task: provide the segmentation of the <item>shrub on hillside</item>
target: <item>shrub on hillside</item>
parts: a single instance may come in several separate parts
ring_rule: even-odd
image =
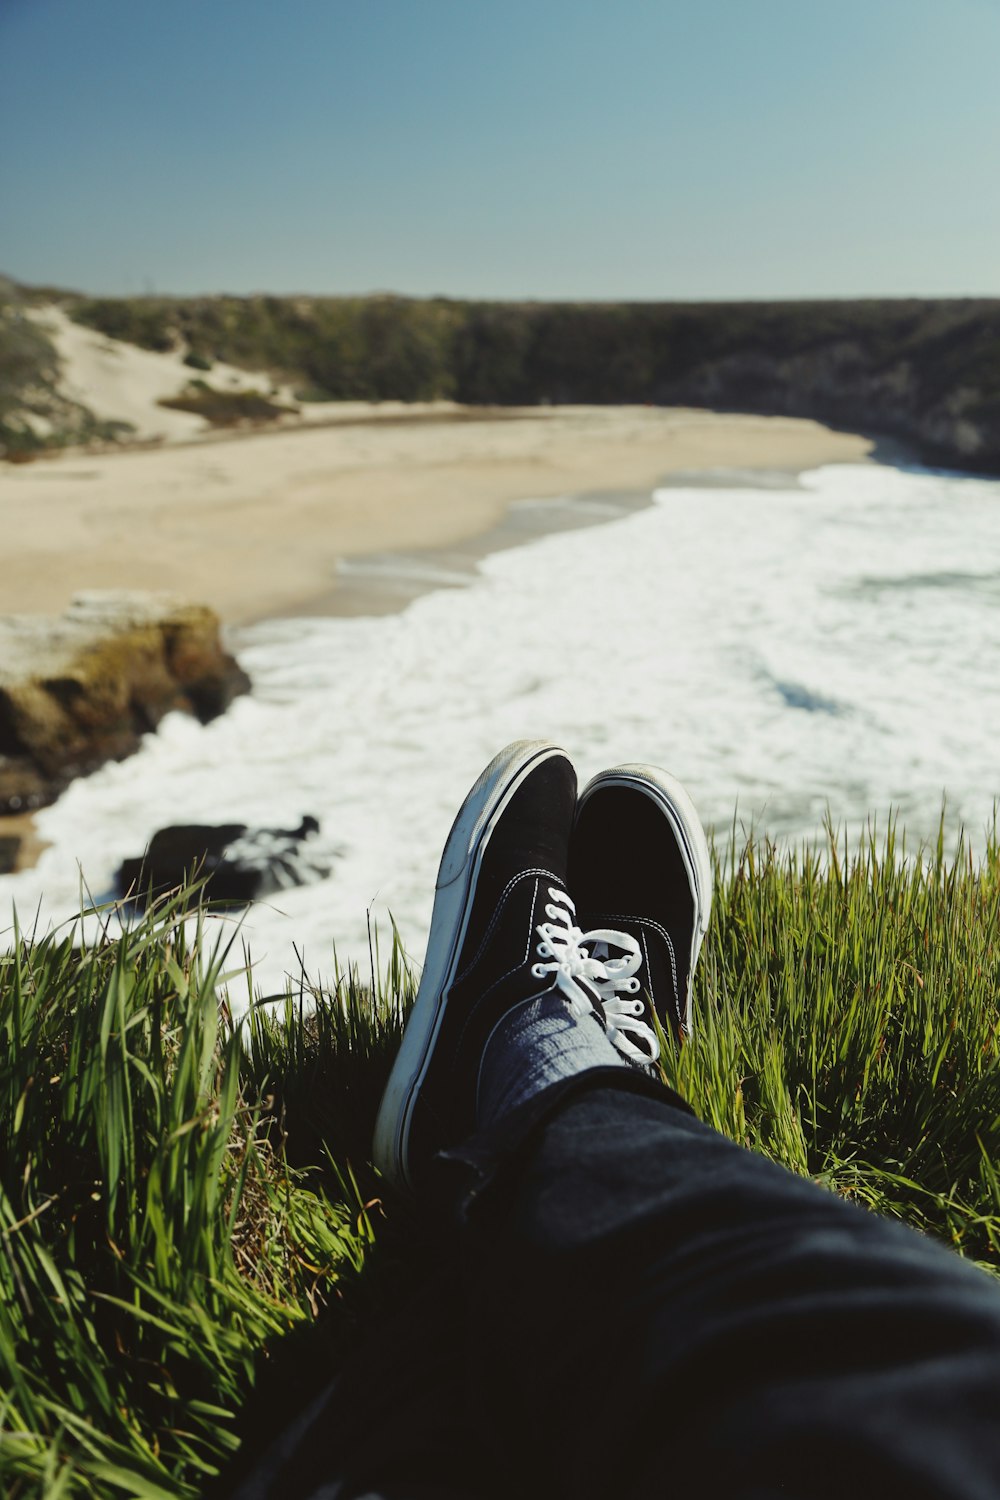
[[[5,421],[11,413],[22,408],[33,391],[43,391],[54,384],[58,376],[59,361],[53,344],[40,327],[24,315],[17,301],[10,297],[0,300],[0,422]]]
[[[133,430],[127,422],[99,420],[86,407],[62,394],[59,389],[60,362],[56,350],[44,327],[25,315],[21,292],[10,285],[0,285],[0,455],[9,462],[26,462],[47,452],[78,443],[119,441]]]
[[[165,408],[189,412],[202,417],[214,426],[224,427],[273,421],[285,415],[296,415],[297,408],[278,404],[259,391],[219,391],[200,381],[193,381],[180,396],[161,400],[158,404]]]
[[[176,341],[176,326],[169,302],[165,299],[147,298],[96,298],[75,303],[68,309],[74,319],[112,338],[119,339],[156,352],[165,352],[174,348]]]

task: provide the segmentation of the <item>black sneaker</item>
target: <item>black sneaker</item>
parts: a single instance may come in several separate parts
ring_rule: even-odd
[[[584,928],[624,930],[637,944],[642,965],[635,970],[640,996],[632,1007],[613,999],[603,1005],[611,1039],[632,1063],[654,1066],[660,1049],[650,1023],[654,1012],[663,1030],[683,1039],[692,1029],[692,978],[709,920],[712,897],[712,869],[705,832],[691,800],[681,783],[662,770],[646,765],[624,765],[601,772],[591,780],[580,796],[569,858],[569,880]],[[593,954],[603,959],[608,947],[598,942]],[[587,938],[601,940],[597,930]]]
[[[519,741],[507,747],[487,767],[466,797],[449,835],[440,864],[426,958],[418,993],[378,1112],[374,1140],[374,1164],[399,1187],[410,1188],[432,1154],[467,1137],[475,1128],[479,1069],[485,1045],[496,1024],[515,1005],[559,986],[577,1014],[595,1014],[595,995],[574,981],[587,970],[588,960],[575,941],[580,932],[572,926],[573,906],[565,891],[567,855],[576,807],[576,774],[564,751],[544,741]]]

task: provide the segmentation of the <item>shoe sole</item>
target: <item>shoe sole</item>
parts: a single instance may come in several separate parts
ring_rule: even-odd
[[[666,818],[679,848],[694,903],[694,917],[687,996],[683,1028],[685,1034],[691,1034],[693,1005],[692,986],[695,969],[708,926],[712,903],[713,877],[707,837],[693,802],[681,782],[660,768],[644,764],[627,764],[606,770],[593,777],[578,798],[578,812],[595,792],[603,788],[618,786],[640,791],[651,799]]]
[[[404,1031],[401,1044],[378,1110],[374,1134],[373,1161],[381,1173],[400,1188],[413,1189],[407,1156],[414,1108],[425,1079],[446,1008],[446,997],[461,953],[484,854],[500,815],[530,772],[547,759],[567,752],[547,741],[524,741],[511,743],[489,763],[467,795],[452,825],[440,862],[425,961],[416,999]]]

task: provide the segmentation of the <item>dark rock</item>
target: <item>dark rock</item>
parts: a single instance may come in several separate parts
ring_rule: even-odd
[[[122,591],[83,594],[59,619],[29,616],[0,617],[0,814],[50,803],[74,777],[135,752],[144,733],[153,730],[167,712],[180,709],[206,722],[227,708],[235,696],[250,689],[249,678],[221,645],[219,618],[209,609],[160,596]]]
[[[0,875],[13,873],[17,870],[22,841],[19,835],[0,835]]]
[[[306,816],[296,830],[252,829],[242,823],[222,825],[176,825],[156,832],[143,857],[124,860],[116,876],[119,894],[146,905],[151,892],[154,899],[174,890],[193,874],[205,880],[205,895],[214,902],[240,906],[273,892],[326,877],[330,866],[312,856],[305,845],[320,828],[316,817]]]

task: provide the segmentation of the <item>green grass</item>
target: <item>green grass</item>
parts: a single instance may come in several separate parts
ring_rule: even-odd
[[[374,1006],[354,976],[304,1018],[305,997],[256,1010],[249,1033],[234,1027],[216,1001],[227,956],[198,940],[189,953],[178,929],[178,901],[140,921],[127,936],[74,949],[71,934],[18,943],[0,963],[0,1107],[4,1144],[0,1177],[0,1490],[5,1494],[196,1494],[236,1446],[233,1419],[252,1383],[258,1352],[316,1316],[362,1268],[373,1232],[349,1159],[365,1166],[368,1128],[358,1135],[360,1117],[371,1118],[399,1031],[409,981],[390,973],[391,1004]],[[339,1148],[335,1161],[323,1149],[326,1136]]]
[[[375,1108],[413,991],[395,941],[372,977],[349,973],[324,992],[308,990],[255,1010],[250,1028],[233,1027],[219,992],[247,993],[242,960],[205,940],[182,941],[179,897],[119,936],[73,947],[72,933],[18,940],[0,964],[0,1236],[0,1487],[5,1495],[196,1495],[239,1445],[238,1413],[312,1342],[329,1361],[390,1290],[413,1236],[405,1214],[384,1203],[366,1157]],[[784,857],[757,841],[727,855],[697,982],[698,1034],[679,1052],[666,1052],[667,1079],[724,1133],[845,1195],[939,1236],[992,1272],[1000,1271],[1000,1009],[1000,853],[994,838],[980,864],[937,847],[911,858],[892,832],[886,841]]]

